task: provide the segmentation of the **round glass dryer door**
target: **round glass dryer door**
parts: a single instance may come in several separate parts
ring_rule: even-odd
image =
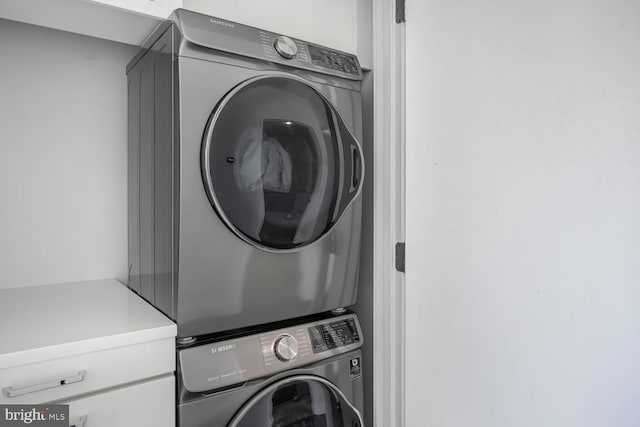
[[[336,386],[323,378],[311,376],[298,376],[279,381],[259,393],[246,403],[230,422],[228,427],[363,427],[362,416],[359,412]]]
[[[269,250],[293,250],[318,240],[331,229],[358,194],[362,183],[363,163],[360,145],[347,128],[335,108],[317,91],[298,79],[282,77],[261,77],[244,82],[229,92],[212,113],[205,134],[202,153],[202,165],[204,181],[210,201],[226,225],[241,238],[254,245]]]

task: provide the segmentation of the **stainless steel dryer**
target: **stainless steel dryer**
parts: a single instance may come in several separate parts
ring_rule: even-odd
[[[356,302],[361,226],[361,196],[364,164],[359,140],[362,135],[360,90],[362,73],[356,56],[262,30],[179,9],[167,21],[159,26],[127,67],[129,101],[129,286],[178,323],[178,337],[191,337],[308,315],[349,306]]]
[[[177,413],[178,427],[363,427],[363,394],[361,355],[362,335],[357,317],[352,313],[338,317],[309,322],[231,339],[192,346],[178,351],[178,400]]]

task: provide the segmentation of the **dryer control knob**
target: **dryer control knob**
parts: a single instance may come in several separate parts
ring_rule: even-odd
[[[290,38],[286,36],[277,36],[274,41],[274,47],[278,54],[287,59],[291,59],[296,56],[297,52],[297,47],[295,42]]]
[[[276,356],[282,361],[291,361],[297,356],[298,352],[298,342],[293,336],[285,334],[277,338],[274,345],[274,351]]]

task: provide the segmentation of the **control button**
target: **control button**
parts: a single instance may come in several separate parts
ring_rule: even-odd
[[[276,356],[282,361],[291,361],[297,356],[298,352],[298,342],[293,336],[289,335],[282,335],[276,339],[274,346],[274,351]]]
[[[290,38],[286,36],[277,36],[274,41],[274,47],[278,54],[287,59],[292,59],[297,53],[297,47],[294,41]]]

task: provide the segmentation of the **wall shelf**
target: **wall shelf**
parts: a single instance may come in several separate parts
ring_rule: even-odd
[[[253,0],[233,2],[190,0],[3,0],[0,3],[0,18],[71,32],[132,45],[140,46],[157,25],[169,16],[173,10],[182,7],[199,12],[277,32],[358,55],[363,68],[370,69],[372,64],[371,25],[371,0],[333,0],[328,3],[320,3],[309,0],[303,3],[298,0],[278,0],[277,5],[260,3]],[[294,20],[282,14],[283,10],[297,12]]]
[[[58,0],[54,2],[49,0],[3,0],[0,4],[0,18],[81,34],[133,45],[141,45],[147,37],[158,24],[168,16],[175,7],[179,7],[182,3],[171,0],[138,0],[134,1],[112,0],[95,1],[91,0]]]

